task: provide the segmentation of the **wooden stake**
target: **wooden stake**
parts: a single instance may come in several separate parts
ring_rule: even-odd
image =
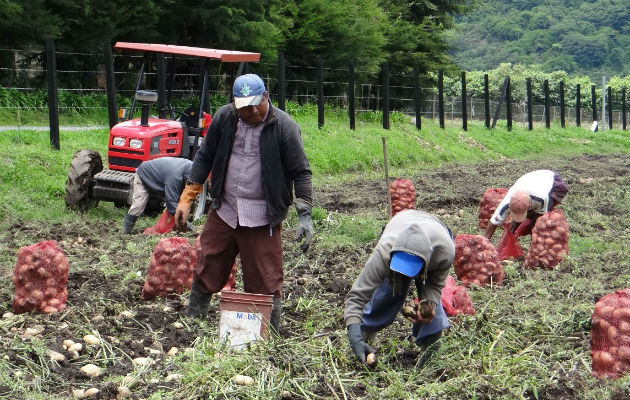
[[[387,194],[388,204],[388,210],[389,216],[391,219],[392,215],[392,206],[391,197],[389,191],[388,165],[387,154],[386,144],[386,140],[385,137],[382,137],[383,150],[384,158],[385,180],[385,186]]]

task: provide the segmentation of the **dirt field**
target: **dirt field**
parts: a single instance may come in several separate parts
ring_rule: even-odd
[[[101,390],[94,398],[115,399],[119,384],[81,375],[77,369],[90,360],[108,359],[107,376],[123,376],[134,371],[129,359],[151,356],[166,375],[173,367],[165,353],[174,346],[182,350],[192,346],[201,332],[200,324],[190,323],[177,330],[172,323],[184,320],[187,296],[143,302],[140,297],[151,251],[158,239],[137,234],[122,238],[119,232],[122,221],[109,221],[94,227],[78,222],[66,225],[21,221],[0,234],[0,248],[4,254],[15,255],[19,247],[43,240],[58,240],[70,264],[67,309],[56,315],[28,313],[0,319],[0,352],[30,385],[41,385],[41,391],[53,397],[71,395],[72,388],[93,386]],[[618,156],[583,156],[578,158],[528,161],[503,161],[472,165],[448,165],[436,170],[420,171],[414,176],[404,177],[413,180],[418,193],[417,206],[442,217],[455,233],[476,233],[476,211],[481,194],[488,187],[507,187],[524,172],[540,168],[554,169],[564,177],[571,189],[566,201],[566,210],[571,230],[583,236],[630,237],[629,207],[627,191],[630,183],[630,161]],[[295,311],[294,299],[317,297],[324,300],[335,313],[329,324],[330,332],[343,331],[342,311],[344,297],[369,254],[374,243],[337,249],[333,252],[315,243],[305,256],[292,244],[295,232],[285,228],[285,296],[284,323],[281,333],[286,339],[296,335],[305,314]],[[387,206],[382,180],[369,181],[361,180],[337,186],[316,187],[315,204],[327,211],[350,215],[366,215],[383,216]],[[54,363],[29,344],[31,339],[23,339],[26,328],[39,325],[44,329],[38,337],[48,349],[63,353],[62,342],[68,338],[79,343],[84,335],[96,330],[109,346],[85,346],[79,357]],[[607,264],[605,281],[614,276],[602,289],[612,291],[621,282],[628,282],[629,260],[627,256],[603,260]],[[578,376],[574,376],[554,387],[539,388],[538,397],[548,399],[574,399],[577,388],[584,384]],[[14,265],[4,264],[0,269],[5,284],[0,287],[0,314],[10,311],[13,298],[13,286],[10,281]],[[134,391],[131,398],[145,398],[159,389],[165,391],[177,386],[177,382],[148,382]],[[403,365],[414,365],[418,352],[409,350],[396,356]],[[10,385],[0,384],[0,397],[12,398]],[[210,318],[216,324],[218,317],[216,301],[212,302]],[[588,332],[572,347],[581,348],[588,345]],[[354,397],[365,395],[359,385],[350,390]],[[619,392],[615,399],[628,398],[626,393]],[[132,311],[133,317],[124,317],[125,310]],[[590,297],[600,297],[603,293],[593,293]],[[188,233],[191,243],[196,235]],[[504,285],[515,284],[507,279]]]

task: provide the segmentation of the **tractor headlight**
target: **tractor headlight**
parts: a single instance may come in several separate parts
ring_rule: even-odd
[[[124,146],[126,141],[124,137],[114,137],[112,143],[115,146]]]
[[[131,139],[129,143],[129,146],[132,148],[137,149],[141,149],[142,147],[142,140],[138,139]]]

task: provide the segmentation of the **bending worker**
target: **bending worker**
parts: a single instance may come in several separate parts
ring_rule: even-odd
[[[441,293],[443,288],[455,255],[455,248],[451,232],[437,217],[419,210],[405,210],[396,214],[386,226],[372,254],[346,297],[344,316],[350,345],[358,360],[365,363],[367,354],[375,351],[368,343],[375,337],[376,333],[391,324],[402,307],[409,293],[410,284],[414,282],[420,300],[415,317],[408,318],[412,323],[412,336],[415,343],[421,347],[423,353],[418,363],[420,367],[436,349],[438,345],[434,343],[441,337],[442,331],[450,326],[449,322],[441,303]]]
[[[180,199],[175,218],[177,224],[181,226],[189,213],[191,201],[200,191],[205,178],[211,172],[211,188],[212,206],[201,235],[201,248],[194,273],[187,316],[206,318],[212,293],[218,292],[227,281],[236,256],[240,254],[245,292],[274,296],[270,324],[277,330],[280,322],[283,275],[281,232],[282,222],[286,217],[295,192],[295,205],[298,216],[297,239],[305,238],[301,248],[305,252],[311,243],[313,229],[311,217],[312,186],[310,165],[305,153],[299,126],[288,114],[272,106],[263,81],[257,74],[248,74],[237,77],[233,87],[234,101],[218,110],[213,119],[200,149],[196,154],[187,185]]]
[[[150,198],[151,192],[155,192],[164,195],[166,207],[155,226],[145,229],[144,234],[157,233],[161,234],[169,232],[175,225],[174,217],[178,202],[191,169],[192,161],[187,159],[172,157],[162,157],[142,162],[136,170],[133,182],[133,194],[132,205],[124,216],[123,229],[123,234],[130,234],[139,216],[143,213]]]
[[[569,188],[558,174],[550,170],[535,170],[520,177],[510,188],[490,219],[485,232],[485,237],[490,239],[498,226],[503,224],[507,217],[511,215],[511,223],[509,229],[518,237],[530,234],[537,218],[561,203],[568,192]]]

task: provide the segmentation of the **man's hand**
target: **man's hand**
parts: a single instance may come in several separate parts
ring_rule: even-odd
[[[364,341],[363,340],[361,329],[361,325],[357,323],[358,324],[352,324],[347,327],[347,332],[350,344],[353,351],[358,360],[364,364],[366,364],[366,356],[371,353],[375,353],[375,350]]]
[[[421,300],[418,305],[418,309],[417,314],[418,318],[418,322],[422,324],[426,324],[430,323],[433,319],[435,315],[435,309],[436,305],[434,302],[427,300]]]
[[[305,201],[301,199],[295,199],[295,205],[298,215],[297,238],[298,242],[304,237],[304,241],[301,246],[302,251],[306,252],[312,242],[313,230],[313,225],[311,215],[312,210],[312,206]]]
[[[186,231],[188,227],[187,225],[187,221],[190,211],[192,203],[203,189],[203,185],[201,184],[188,182],[185,187],[180,197],[178,205],[175,214],[175,226],[177,230],[182,231]]]

